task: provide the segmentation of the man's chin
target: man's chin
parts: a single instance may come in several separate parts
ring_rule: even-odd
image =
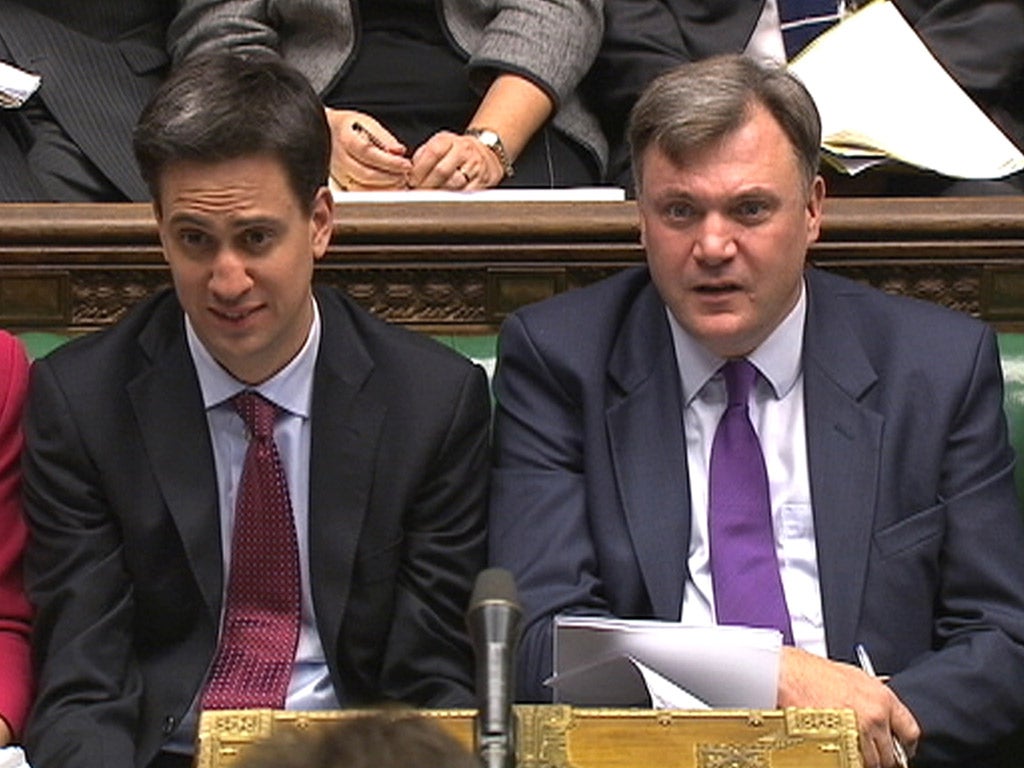
[[[753,330],[733,317],[723,315],[710,322],[706,319],[696,323],[690,332],[696,339],[700,343],[719,357],[726,358],[745,356],[756,347]]]

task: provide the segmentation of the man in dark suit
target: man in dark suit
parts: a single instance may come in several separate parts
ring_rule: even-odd
[[[159,234],[176,288],[147,299],[114,328],[70,343],[35,365],[26,422],[25,490],[32,542],[26,555],[26,586],[38,610],[33,646],[41,664],[38,693],[27,733],[28,757],[35,768],[120,768],[189,765],[199,708],[241,705],[313,709],[365,705],[390,700],[441,707],[472,706],[472,656],[462,619],[474,576],[484,563],[489,396],[484,371],[436,342],[375,319],[338,292],[310,289],[314,263],[326,250],[334,220],[328,188],[329,132],[319,100],[301,75],[281,62],[198,56],[169,78],[140,119],[135,150],[152,190]],[[271,629],[258,629],[249,642],[232,645],[230,628],[262,627],[286,615],[293,617],[287,657],[263,658]],[[239,405],[242,399],[274,409],[271,445]],[[260,445],[279,457],[276,470],[249,473],[250,452]],[[261,540],[271,515],[281,511],[282,495],[292,510],[273,519],[293,531]],[[247,489],[261,477],[277,480],[252,503]],[[257,611],[235,624],[232,611],[246,599]],[[231,666],[239,659],[261,670],[257,676]],[[281,687],[262,686],[284,667]],[[238,671],[243,677],[236,688],[220,686]],[[243,536],[241,520],[263,515]],[[275,595],[282,583],[301,594]]]
[[[165,33],[176,5],[168,0],[146,0],[70,3],[60,0],[0,0],[0,60],[42,77],[39,92],[19,109],[0,110],[0,201],[104,201],[147,200],[150,195],[135,165],[131,148],[131,132],[142,109],[162,79],[169,61],[165,48]]]
[[[629,151],[624,133],[629,111],[645,87],[658,75],[679,64],[721,54],[747,52],[758,57],[785,56],[779,36],[778,0],[730,0],[711,2],[704,0],[605,0],[605,33],[598,56],[584,86],[602,121],[611,149],[609,177],[621,186],[630,187]],[[1024,147],[1024,3],[1015,0],[894,0],[896,6],[950,75],[1018,147]],[[928,174],[878,174],[869,179],[841,180],[865,192],[917,194],[1013,193],[1024,191],[1024,176],[988,182],[963,182]],[[865,3],[847,2],[852,7]]]
[[[887,294],[805,267],[806,249],[818,236],[825,187],[815,172],[820,125],[811,97],[792,76],[736,55],[683,66],[657,79],[635,109],[630,129],[646,266],[521,310],[509,317],[500,335],[489,538],[492,562],[515,573],[525,614],[518,680],[524,698],[546,698],[542,681],[552,673],[552,618],[561,613],[659,619],[698,625],[757,621],[720,621],[719,587],[740,572],[714,572],[731,543],[717,538],[713,446],[726,403],[723,362],[757,371],[748,411],[767,466],[763,508],[770,556],[795,645],[782,647],[778,706],[852,707],[858,716],[865,765],[895,765],[894,736],[924,765],[986,765],[989,751],[1024,720],[1024,531],[1014,488],[995,335],[986,325],[943,308]],[[852,665],[858,642],[869,649],[887,687]],[[739,586],[767,600],[767,579]]]

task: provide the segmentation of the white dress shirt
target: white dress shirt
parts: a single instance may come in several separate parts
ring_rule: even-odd
[[[822,656],[826,655],[825,640],[807,458],[802,360],[802,344],[806,310],[806,289],[802,287],[797,305],[761,346],[747,357],[762,374],[756,380],[749,407],[751,421],[761,443],[769,481],[772,519],[781,577],[796,646]],[[711,448],[716,428],[727,403],[724,380],[718,370],[725,361],[716,357],[686,333],[667,310],[680,375],[691,511],[690,549],[687,557],[689,576],[684,587],[681,621],[690,626],[715,624],[713,589],[708,546],[708,476]]]

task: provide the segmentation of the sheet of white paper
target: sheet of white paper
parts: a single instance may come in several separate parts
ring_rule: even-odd
[[[17,747],[5,747],[0,749],[0,768],[29,768],[29,765],[21,748]]]
[[[41,80],[39,76],[24,71],[0,61],[0,107],[7,108],[16,108],[21,106],[39,87]]]
[[[666,709],[689,710],[699,709],[706,710],[711,708],[708,704],[647,666],[631,658],[631,660],[643,676],[651,702],[651,707],[655,709]]]
[[[898,160],[955,178],[997,178],[1024,169],[1024,156],[945,71],[890,0],[875,0],[816,39],[789,66],[812,93],[822,117],[823,147],[837,155],[861,156],[867,146]]]
[[[340,203],[352,202],[397,203],[458,201],[467,202],[505,201],[510,202],[555,201],[587,202],[594,201],[621,201],[625,199],[625,191],[620,187],[579,187],[555,189],[541,188],[501,188],[468,192],[437,190],[371,191],[342,191],[335,186],[332,179],[332,190],[335,202]]]
[[[707,704],[666,678],[630,656],[619,656],[587,666],[578,667],[560,675],[552,676],[544,684],[554,689],[556,701],[579,706],[648,707],[658,709],[710,709]]]
[[[688,627],[678,623],[646,620],[629,620],[576,616],[560,616],[555,619],[554,644],[554,670],[557,679],[572,671],[618,658],[632,658],[714,707],[775,708],[779,659],[782,639],[778,631],[734,626]]]

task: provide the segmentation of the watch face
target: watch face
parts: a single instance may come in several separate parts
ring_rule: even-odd
[[[495,132],[488,130],[482,130],[478,135],[479,140],[486,145],[490,147],[493,147],[500,143],[500,139]]]
[[[505,149],[500,137],[495,131],[488,129],[479,129],[471,128],[466,131],[466,134],[473,136],[497,156],[506,177],[510,177],[514,175],[514,171],[506,153]]]

